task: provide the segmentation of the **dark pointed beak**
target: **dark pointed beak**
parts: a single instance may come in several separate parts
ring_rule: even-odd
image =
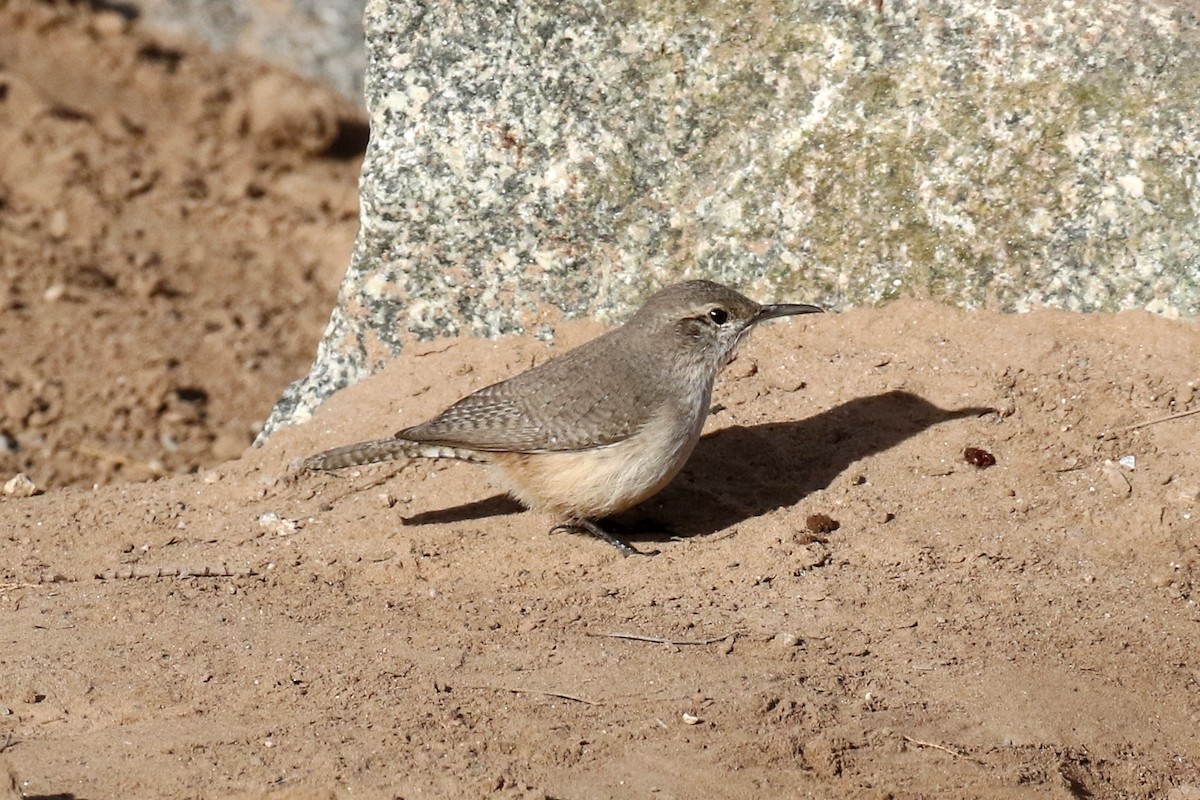
[[[761,306],[754,319],[756,323],[771,319],[788,316],[816,313],[824,313],[824,309],[818,306],[806,304],[776,304]]]

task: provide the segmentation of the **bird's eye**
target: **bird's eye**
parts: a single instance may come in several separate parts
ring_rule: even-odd
[[[718,325],[722,325],[726,323],[728,319],[728,311],[718,307],[708,310],[708,318]]]

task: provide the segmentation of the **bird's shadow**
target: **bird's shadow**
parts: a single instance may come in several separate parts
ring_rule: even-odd
[[[513,514],[521,512],[525,509],[519,502],[505,494],[498,494],[486,498],[442,509],[417,513],[403,518],[403,524],[408,525],[446,524]]]
[[[683,473],[656,497],[606,523],[618,535],[640,541],[663,541],[675,536],[707,536],[778,508],[792,506],[807,495],[824,488],[858,460],[893,447],[935,425],[951,420],[981,416],[995,411],[987,406],[945,410],[914,394],[895,390],[850,401],[803,420],[728,427],[713,432],[701,438]],[[502,494],[478,501],[406,517],[404,523],[410,525],[456,522],[514,513],[522,507]],[[670,523],[647,522],[647,516]]]
[[[896,390],[853,400],[803,420],[728,427],[703,436],[682,474],[655,499],[625,514],[647,516],[650,504],[656,506],[652,516],[668,521],[666,536],[660,524],[658,534],[631,532],[634,539],[661,540],[673,536],[705,536],[780,508],[790,507],[812,493],[828,487],[835,478],[861,459],[887,450],[939,423],[993,413],[992,407],[941,408],[912,393]]]

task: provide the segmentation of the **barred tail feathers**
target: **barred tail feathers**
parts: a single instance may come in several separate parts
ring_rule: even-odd
[[[319,453],[304,460],[301,465],[302,470],[317,471],[326,471],[408,458],[452,459],[475,462],[484,462],[489,460],[484,453],[462,448],[392,437],[346,445]]]

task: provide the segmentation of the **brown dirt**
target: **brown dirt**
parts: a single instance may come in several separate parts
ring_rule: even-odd
[[[41,487],[89,486],[189,471],[236,456],[247,446],[284,385],[305,372],[334,298],[357,228],[357,180],[366,116],[330,92],[263,65],[215,56],[132,29],[116,12],[93,14],[76,3],[0,2],[0,376],[0,476],[23,470]]]
[[[11,4],[0,13],[1,108],[0,290],[4,428],[18,451],[2,457],[0,479],[24,469],[48,492],[32,498],[0,497],[0,797],[447,797],[1200,798],[1199,414],[1129,430],[1128,425],[1200,408],[1200,329],[1146,315],[968,314],[920,301],[777,323],[758,333],[717,386],[718,411],[685,473],[661,495],[622,519],[633,541],[662,550],[655,559],[624,558],[592,539],[545,533],[550,521],[503,503],[487,473],[463,464],[382,465],[334,475],[285,477],[288,462],[326,447],[388,433],[555,352],[530,339],[446,341],[415,347],[383,373],[333,398],[312,421],[229,463],[286,382],[306,367],[353,235],[353,164],[319,156],[322,147],[229,119],[256,76],[287,81],[269,70],[183,48],[181,59],[140,56],[148,39],[73,7]],[[596,334],[594,324],[561,324],[560,348]],[[998,463],[982,470],[964,459],[967,446],[990,451]],[[673,640],[671,645],[611,637],[615,632]]]

